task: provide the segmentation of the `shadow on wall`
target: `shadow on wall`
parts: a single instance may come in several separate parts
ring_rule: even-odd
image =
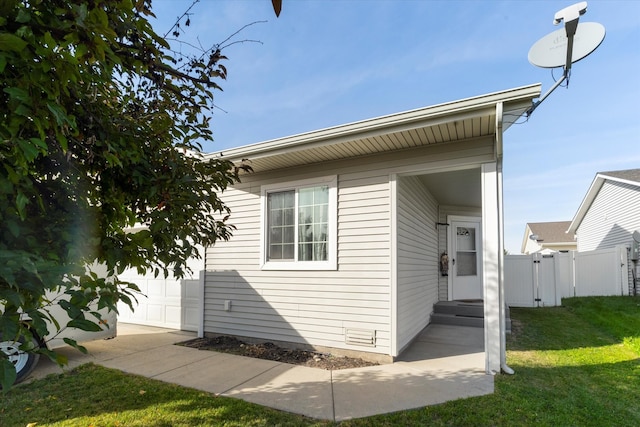
[[[597,245],[595,250],[613,248],[618,245],[624,245],[628,247],[630,246],[633,240],[633,230],[628,230],[624,228],[617,224],[614,224]]]
[[[282,295],[281,286],[275,286],[272,290],[267,282],[261,289],[255,289],[234,270],[218,270],[216,271],[206,271],[205,285],[204,328],[205,333],[223,334],[267,340],[272,340],[304,344],[308,344],[297,331],[295,326],[289,323],[284,317],[298,321],[298,327],[302,326],[303,319],[299,317],[299,305],[292,296]],[[268,303],[263,296],[265,294],[269,295],[274,302]]]
[[[630,295],[636,295],[640,294],[640,261],[632,261],[630,257],[630,249],[634,240],[633,239],[633,232],[636,230],[629,230],[624,228],[617,224],[614,224],[597,246],[595,250],[612,248],[618,245],[625,245],[628,249],[628,279]]]
[[[370,323],[376,317],[366,314],[367,308],[352,307],[353,301],[332,297],[330,291],[319,291],[320,285],[316,283],[305,283],[281,272],[262,272],[259,287],[252,286],[234,270],[206,271],[204,310],[204,334],[232,335],[255,341],[270,341],[284,346],[308,349],[312,348],[333,353],[359,357],[378,362],[390,362],[390,356],[376,352],[376,327]],[[354,312],[363,312],[356,315],[364,321],[360,324],[350,323],[349,317],[354,318]]]

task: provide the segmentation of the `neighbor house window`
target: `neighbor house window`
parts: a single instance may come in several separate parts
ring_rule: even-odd
[[[264,212],[263,219],[263,269],[335,269],[337,240],[336,231],[336,177],[326,177],[316,180],[308,180],[285,184],[263,187]]]

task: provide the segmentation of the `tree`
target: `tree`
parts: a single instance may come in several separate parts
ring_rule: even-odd
[[[182,277],[187,259],[199,256],[195,245],[212,245],[219,239],[230,239],[234,228],[228,221],[230,212],[218,195],[239,179],[239,170],[248,168],[222,159],[205,159],[199,155],[199,141],[213,139],[209,121],[217,82],[227,77],[220,45],[187,58],[172,53],[166,39],[154,32],[147,18],[152,16],[151,0],[5,0],[0,3],[0,295],[0,334],[7,339],[46,337],[48,321],[58,329],[71,326],[89,330],[100,329],[100,316],[95,307],[115,310],[118,300],[131,304],[136,292],[135,285],[96,276],[87,266],[100,262],[113,276],[130,267]],[[6,357],[0,357],[0,382],[6,390],[15,378],[15,370]],[[47,311],[51,304],[60,304],[73,320],[67,325],[57,324]],[[22,349],[44,353],[59,363],[65,363],[59,355],[27,343]],[[48,293],[64,291],[67,302],[48,299]],[[126,232],[137,223],[147,226],[142,231]],[[68,343],[84,350],[76,342]]]

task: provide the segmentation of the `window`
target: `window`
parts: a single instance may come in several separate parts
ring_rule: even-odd
[[[336,207],[337,201],[336,176],[310,180],[300,181],[293,183],[265,186],[262,188],[263,202],[263,269],[298,270],[323,270],[336,268],[336,250],[337,242]]]

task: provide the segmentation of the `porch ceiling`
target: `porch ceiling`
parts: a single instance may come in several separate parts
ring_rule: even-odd
[[[531,106],[532,99],[540,95],[540,84],[525,87],[381,117],[264,142],[217,153],[210,153],[205,157],[223,157],[235,162],[245,159],[249,159],[254,172],[258,172],[362,156],[495,135],[496,131],[496,104],[502,101],[504,105],[504,130],[518,118]]]
[[[475,168],[433,174],[421,175],[420,178],[430,192],[438,201],[440,205],[474,207],[482,207],[482,199],[481,180],[480,178],[481,172],[479,168]]]

